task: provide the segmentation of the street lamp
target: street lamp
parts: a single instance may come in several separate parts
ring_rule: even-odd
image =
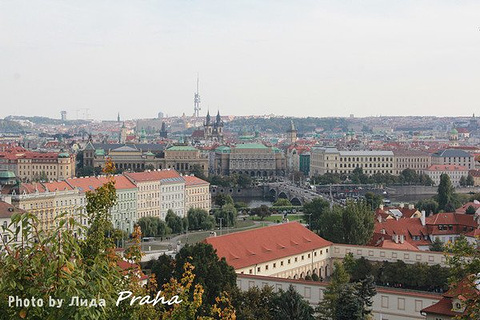
[[[222,221],[225,219],[222,217],[217,218],[219,219],[220,223],[220,231],[221,235],[223,235],[222,228]]]
[[[304,214],[307,215],[309,216],[309,230],[312,230],[311,221],[311,217],[312,213],[308,214]]]

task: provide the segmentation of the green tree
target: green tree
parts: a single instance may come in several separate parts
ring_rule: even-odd
[[[445,210],[445,209],[449,204],[453,204],[454,200],[454,188],[451,182],[450,178],[448,174],[441,174],[440,178],[440,182],[438,187],[437,194],[438,202],[440,211],[441,210]]]
[[[141,217],[137,223],[140,227],[144,236],[151,237],[163,237],[171,233],[171,229],[168,227],[166,222],[157,217]]]
[[[314,310],[309,304],[293,287],[291,284],[287,290],[287,291],[280,290],[279,294],[274,297],[273,301],[272,310],[272,314],[274,319],[296,319],[313,320],[314,318],[313,316]]]
[[[255,215],[261,219],[262,220],[266,217],[271,215],[271,211],[269,207],[265,205],[261,205],[260,207],[254,208],[250,210],[250,215]]]
[[[334,261],[334,270],[331,276],[331,279],[324,293],[324,299],[320,302],[318,307],[315,309],[318,314],[318,319],[322,320],[326,320],[335,319],[336,316],[339,297],[340,289],[350,281],[350,277],[345,268],[342,262]]]
[[[233,205],[234,203],[233,199],[230,195],[222,194],[217,194],[214,198],[214,204],[218,206],[222,207],[225,205],[229,204]]]
[[[343,212],[343,231],[345,242],[349,244],[364,245],[370,241],[373,234],[374,226],[374,216],[372,211],[364,201],[353,202],[348,200],[346,206]]]
[[[317,233],[321,234],[320,229],[321,231],[322,225],[322,217],[324,213],[329,211],[330,203],[322,198],[314,198],[312,201],[305,203],[303,208],[304,214],[304,221],[311,221],[310,229],[317,232]]]
[[[443,251],[444,247],[444,245],[442,241],[437,237],[436,239],[435,237],[435,241],[433,241],[429,248],[430,251],[441,252]]]
[[[101,187],[86,193],[87,203],[85,207],[90,225],[88,230],[78,222],[86,217],[80,213],[73,218],[64,213],[56,217],[54,230],[40,230],[38,226],[39,222],[35,216],[29,213],[13,215],[7,230],[2,230],[3,235],[10,235],[9,239],[2,238],[4,251],[0,252],[0,307],[3,317],[10,319],[26,318],[31,319],[118,319],[127,314],[134,318],[139,317],[141,313],[144,319],[153,319],[153,314],[149,311],[149,307],[133,306],[122,304],[116,307],[115,302],[120,291],[128,289],[136,295],[145,294],[145,290],[138,284],[139,277],[128,270],[125,276],[117,266],[118,257],[114,252],[114,245],[112,240],[106,237],[106,230],[112,226],[108,210],[117,202],[113,179]],[[17,296],[29,299],[34,296],[47,301],[49,296],[64,300],[63,308],[49,308],[47,302],[41,307],[35,306],[15,308],[8,307],[8,296]],[[94,298],[98,307],[82,308],[68,304],[74,296],[90,299]],[[134,261],[139,259],[138,252],[132,249],[129,256]],[[110,173],[113,163],[107,162],[106,173]],[[82,235],[86,235],[85,239],[73,236],[80,231]]]
[[[225,258],[218,258],[216,251],[211,245],[204,243],[196,243],[198,244],[184,246],[175,257],[175,269],[174,276],[178,279],[182,273],[182,266],[188,262],[194,266],[196,278],[193,284],[200,284],[205,291],[202,303],[202,309],[205,314],[209,314],[208,309],[216,302],[216,298],[223,292],[231,293],[236,286],[236,274],[234,269],[226,263]]]
[[[475,214],[476,210],[471,204],[466,210],[465,213],[468,214]]]
[[[191,172],[194,176],[203,180],[208,181],[208,179],[204,172],[204,169],[198,164],[194,164],[192,168]]]
[[[238,186],[242,188],[248,188],[252,186],[252,178],[248,175],[242,174],[238,176],[237,181]]]
[[[189,230],[200,230],[198,229],[207,230],[212,230],[215,225],[215,221],[214,217],[210,216],[206,210],[194,208],[192,208],[187,212],[188,226]]]
[[[461,176],[460,180],[459,181],[460,186],[465,187],[467,184],[467,178],[465,176]]]
[[[367,205],[373,210],[377,209],[383,202],[383,196],[375,194],[376,193],[370,192],[366,192],[364,196],[366,200]]]
[[[437,201],[433,199],[425,199],[418,202],[417,201],[416,208],[421,211],[423,211],[422,210],[426,212],[426,215],[438,213],[439,211],[439,205]]]
[[[262,320],[273,320],[275,319],[271,313],[271,310],[274,302],[273,301],[275,294],[272,286],[265,286],[260,289],[257,287],[250,288],[246,291],[242,292],[239,290],[235,290],[235,293],[232,299],[235,308],[237,312],[237,320],[249,320],[253,319]]]
[[[214,211],[214,213],[215,219],[218,223],[220,218],[223,219],[222,222],[222,227],[233,227],[236,225],[237,211],[233,204],[230,203],[225,205],[221,208]]]
[[[166,223],[168,227],[172,230],[172,233],[182,233],[184,229],[184,226],[181,218],[174,213],[171,209],[169,209],[165,218]]]
[[[288,206],[292,206],[291,202],[287,199],[283,198],[278,198],[276,202],[272,205],[275,207]]]
[[[472,175],[470,173],[467,177],[466,181],[466,185],[469,186],[474,186],[474,179]]]

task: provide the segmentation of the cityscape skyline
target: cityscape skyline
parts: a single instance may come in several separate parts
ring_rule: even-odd
[[[57,119],[62,109],[68,112],[68,119],[84,118],[81,110],[88,107],[90,117],[97,119],[114,118],[118,111],[125,118],[152,118],[160,111],[170,115],[192,115],[197,72],[200,76],[201,115],[219,110],[225,115],[270,114],[304,117],[401,115],[471,115],[479,105],[475,84],[479,81],[480,65],[476,59],[480,50],[478,16],[480,5],[472,1],[461,3],[422,1],[393,2],[367,1],[361,4],[327,1],[304,1],[296,3],[266,1],[219,4],[213,1],[180,3],[171,1],[159,3],[143,3],[83,2],[79,4],[68,4],[51,1],[32,3],[19,1],[0,3],[0,84],[2,88],[0,116],[39,114]]]

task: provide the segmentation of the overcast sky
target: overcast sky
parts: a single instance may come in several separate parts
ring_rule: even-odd
[[[0,117],[11,115],[41,115],[59,118],[61,110],[66,110],[68,119],[84,118],[84,108],[89,108],[90,117],[98,119],[114,119],[119,111],[123,119],[155,117],[160,110],[169,115],[192,114],[197,71],[200,75],[201,114],[220,112],[225,115],[270,114],[297,116],[341,116],[410,115],[469,115],[476,111],[480,115],[480,1],[413,0],[325,1],[280,0],[202,1],[132,1],[128,0],[102,1],[44,1],[0,0]]]

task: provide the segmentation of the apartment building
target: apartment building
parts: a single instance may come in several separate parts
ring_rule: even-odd
[[[110,209],[111,219],[114,228],[121,229],[128,233],[132,233],[134,225],[138,219],[137,214],[137,187],[128,179],[122,175],[116,175],[110,178],[104,176],[75,178],[66,180],[69,186],[78,190],[82,196],[82,205],[85,205],[86,201],[85,193],[88,191],[92,191],[113,179],[116,188],[117,200],[116,204]]]
[[[450,177],[451,183],[455,186],[460,186],[460,179],[463,177],[467,177],[469,172],[468,168],[464,166],[456,165],[432,165],[424,171],[427,175],[431,178],[435,185],[439,185],[440,181],[441,174],[446,174]]]
[[[71,154],[64,152],[59,153],[55,152],[35,152],[27,150],[21,147],[14,147],[6,151],[0,152],[0,170],[13,171],[18,179],[28,182],[38,180],[46,181],[53,180],[61,180],[73,177],[75,176],[75,164],[76,158],[75,154]]]
[[[432,165],[452,165],[466,167],[468,170],[475,169],[475,165],[474,156],[463,150],[457,149],[444,149],[446,150],[441,150],[433,154],[432,155]]]
[[[166,170],[157,170],[141,172],[129,173],[124,174],[130,181],[136,185],[138,189],[137,194],[137,214],[138,218],[149,216],[156,216],[164,220],[169,209],[182,218],[185,214],[185,180],[176,170]]]
[[[422,151],[412,150],[396,150],[398,151],[393,151],[395,164],[394,165],[396,175],[399,175],[402,171],[406,169],[410,169],[415,170],[416,173],[419,174],[423,173],[426,169],[430,167],[431,165],[432,158],[430,154]]]
[[[268,147],[260,143],[245,143],[230,147],[226,146],[220,146],[215,151],[215,156],[214,167],[212,171],[216,174],[225,175],[236,174],[245,174],[254,177],[258,177],[281,176],[285,175],[286,167],[286,163],[285,154],[277,148],[273,147]]]
[[[310,162],[310,176],[322,175],[326,173],[350,174],[355,168],[362,168],[364,173],[368,175],[379,173],[384,173],[395,174],[396,172],[395,168],[394,153],[391,151],[340,151],[335,148],[328,148],[315,147],[311,149]]]
[[[191,208],[196,208],[203,209],[209,211],[211,208],[211,195],[209,189],[210,183],[194,176],[184,176],[185,184],[185,213]]]

